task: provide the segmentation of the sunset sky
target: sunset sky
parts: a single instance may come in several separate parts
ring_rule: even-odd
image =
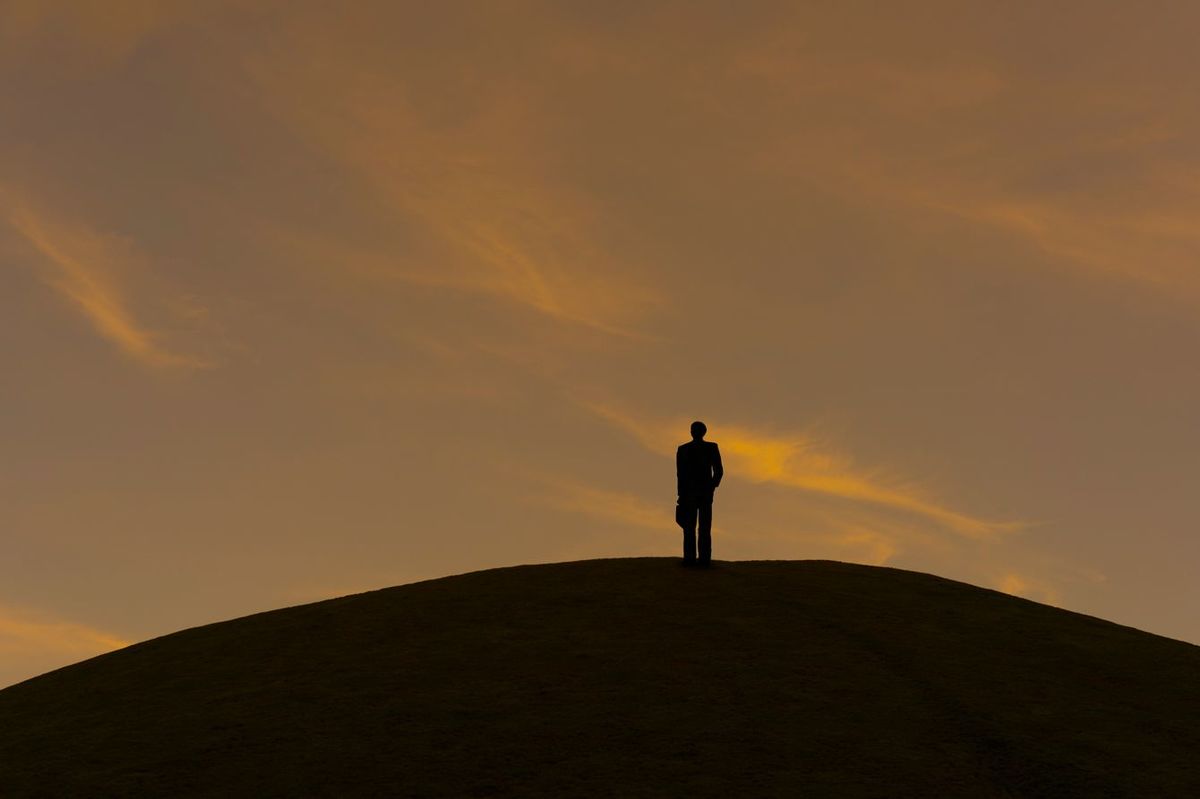
[[[248,613],[479,568],[602,557],[679,555],[673,455],[693,418],[705,420],[727,463],[713,514],[715,559],[835,559],[930,572],[1200,643],[1200,503],[1200,76],[1195,53],[1200,7],[1191,3],[329,2],[302,0],[0,0],[0,686],[147,637]]]

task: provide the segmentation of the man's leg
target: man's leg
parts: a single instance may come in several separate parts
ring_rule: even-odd
[[[702,500],[699,504],[698,510],[699,522],[699,563],[708,563],[711,559],[711,540],[712,500]]]
[[[685,562],[690,563],[696,561],[696,542],[697,508],[694,504],[685,501],[682,505],[684,513],[683,538],[683,558]]]

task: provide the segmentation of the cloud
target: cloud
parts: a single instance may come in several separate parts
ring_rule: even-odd
[[[1193,299],[1200,299],[1200,277],[1193,268],[1200,251],[1200,232],[1188,221],[1200,213],[1200,194],[1199,190],[1194,196],[1176,206],[1140,209],[1088,208],[1086,204],[1068,200],[1033,197],[963,197],[953,202],[940,201],[934,205],[947,213],[1002,230],[1024,239],[1048,255],[1098,274],[1135,280],[1169,291],[1183,291]]]
[[[997,590],[1014,595],[1032,599],[1036,598],[1040,601],[1053,605],[1061,605],[1061,598],[1059,592],[1051,585],[1042,581],[1035,580],[1014,572],[1008,572],[996,579],[993,584]]]
[[[899,550],[897,543],[892,536],[873,529],[858,527],[848,527],[830,537],[830,544],[861,552],[860,557],[867,564],[881,566],[892,560]]]
[[[299,13],[280,23],[271,47],[247,56],[243,65],[263,104],[301,140],[331,162],[376,213],[381,209],[396,233],[396,240],[350,241],[333,233],[306,231],[293,233],[337,255],[329,263],[401,282],[483,294],[562,321],[625,337],[639,337],[638,323],[664,303],[659,291],[641,279],[644,273],[603,246],[603,212],[590,193],[562,177],[554,167],[554,129],[530,93],[534,88],[506,76],[507,63],[484,74],[479,65],[454,61],[455,43],[437,59],[422,55],[424,47],[399,56],[392,30],[375,15],[349,12],[332,32],[326,20]],[[479,36],[480,19],[459,33],[461,37]]]
[[[309,231],[273,229],[269,235],[273,243],[291,256],[322,264],[341,278],[349,276],[372,283],[381,290],[405,284],[457,292],[486,295],[516,307],[531,310],[555,320],[635,342],[644,342],[654,338],[634,326],[644,311],[659,305],[659,299],[650,291],[631,282],[605,277],[603,268],[576,271],[560,262],[541,261],[532,251],[567,246],[553,241],[554,235],[530,230],[524,237],[518,224],[474,223],[471,212],[464,210],[461,217],[447,209],[444,216],[459,218],[459,226],[446,226],[444,219],[426,207],[418,210],[397,211],[410,220],[421,219],[420,227],[427,233],[435,233],[445,252],[425,259],[389,250],[386,245],[371,246]],[[582,232],[576,240],[580,251],[587,251]],[[586,261],[587,255],[576,255],[575,262]]]
[[[0,208],[9,226],[35,253],[34,262],[40,278],[87,318],[97,333],[119,348],[124,354],[147,366],[162,368],[199,368],[213,365],[207,359],[174,351],[164,344],[162,334],[146,327],[136,318],[121,279],[140,269],[140,260],[130,241],[114,235],[100,233],[84,225],[65,222],[36,211],[26,204],[0,192]],[[188,318],[193,321],[204,316],[204,310],[192,303],[176,298],[158,298],[177,320]]]
[[[830,451],[808,436],[797,434],[777,437],[734,425],[721,425],[719,437],[729,476],[754,482],[777,484],[838,498],[896,509],[928,518],[957,533],[973,539],[983,539],[1025,527],[1022,523],[986,521],[949,508],[927,497],[922,489],[904,482],[884,479],[856,469],[848,456]],[[670,456],[677,443],[674,431],[686,429],[689,420],[679,419],[660,425],[642,420],[604,404],[582,403],[590,410],[615,426],[631,434],[651,451]]]
[[[0,42],[7,56],[27,56],[29,50],[41,50],[59,65],[66,60],[74,67],[92,67],[117,63],[131,55],[148,40],[185,23],[197,21],[234,4],[234,0],[95,0],[5,0],[0,6]]]
[[[897,556],[929,543],[929,536],[909,526],[880,517],[867,520],[860,514],[852,512],[824,512],[808,508],[797,510],[791,515],[787,529],[781,527],[777,519],[756,520],[749,516],[724,525],[722,531],[736,547],[740,544],[752,544],[761,549],[766,544],[769,557],[776,557],[776,547],[783,544],[782,556],[790,556],[799,551],[809,558],[844,560],[882,566],[891,563]]]
[[[533,498],[537,502],[551,507],[637,527],[664,532],[670,531],[673,523],[670,506],[666,504],[656,504],[629,493],[599,488],[566,479],[543,477],[542,481],[550,490]]]
[[[86,657],[128,646],[131,642],[113,634],[76,623],[59,620],[50,620],[36,614],[0,606],[0,655],[18,657],[39,656]]]
[[[1191,144],[1200,121],[1189,101],[1196,91],[1195,72],[1180,68],[1166,43],[1131,61],[1126,48],[1138,37],[1114,39],[1117,28],[1100,25],[1090,37],[1075,36],[1075,57],[1068,63],[1055,55],[1062,35],[1077,32],[1077,19],[1041,14],[1026,46],[1015,50],[981,29],[971,13],[940,15],[938,39],[971,42],[970,48],[930,47],[929,33],[903,12],[880,11],[867,20],[860,13],[832,8],[797,10],[785,24],[759,28],[712,56],[728,68],[711,72],[711,94],[725,98],[731,114],[741,110],[771,121],[749,141],[747,167],[766,175],[785,175],[842,196],[865,210],[876,204],[892,217],[898,212],[956,217],[970,225],[999,232],[1042,255],[1044,266],[1073,268],[1080,275],[1133,281],[1200,300],[1200,276],[1193,267],[1200,252],[1200,234],[1192,221],[1200,211],[1200,162]],[[1135,24],[1155,33],[1140,41],[1179,42],[1179,31],[1191,29],[1197,12],[1182,8],[1140,16]],[[1021,14],[1013,14],[1004,23],[1018,26]]]

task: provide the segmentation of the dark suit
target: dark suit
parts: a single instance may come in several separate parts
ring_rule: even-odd
[[[697,516],[699,523],[699,562],[706,563],[711,559],[711,525],[713,495],[723,476],[723,470],[719,449],[716,443],[699,440],[694,440],[680,446],[677,451],[677,471],[679,503],[684,531],[684,559],[688,562],[697,558]]]

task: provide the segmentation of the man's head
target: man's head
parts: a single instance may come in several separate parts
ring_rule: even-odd
[[[700,421],[694,421],[691,425],[690,429],[693,439],[698,441],[702,440],[707,431],[706,425]]]

